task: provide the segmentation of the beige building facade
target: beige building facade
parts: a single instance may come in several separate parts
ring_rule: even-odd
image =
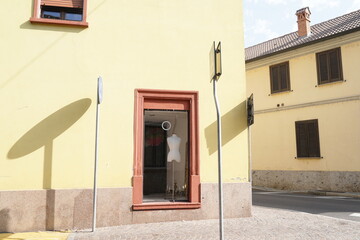
[[[251,215],[251,192],[247,146],[246,104],[242,1],[228,0],[173,1],[161,0],[143,1],[95,0],[34,0],[28,1],[4,0],[0,9],[0,67],[2,74],[0,78],[1,137],[0,148],[0,232],[9,232],[92,228],[96,111],[99,106],[98,167],[97,227],[115,226],[124,224],[218,218],[216,114],[209,74],[209,50],[214,41],[222,41],[223,72],[218,84],[218,93],[223,113],[223,169],[225,217],[242,217]],[[103,102],[97,107],[97,81],[99,75],[103,80]]]
[[[298,10],[299,31],[260,44],[246,49],[247,95],[254,94],[255,116],[255,122],[252,128],[252,153],[253,185],[290,190],[318,190],[360,192],[360,187],[360,80],[360,71],[358,65],[360,53],[360,11],[356,11],[322,23],[311,26],[302,22],[310,20],[310,10],[307,8]]]

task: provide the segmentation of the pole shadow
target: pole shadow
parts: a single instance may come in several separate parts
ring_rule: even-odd
[[[52,188],[52,168],[53,146],[54,139],[56,138],[68,129],[82,117],[91,105],[91,99],[87,98],[84,98],[67,105],[47,117],[32,128],[27,132],[12,146],[7,155],[8,159],[13,160],[27,155],[43,147],[44,147],[43,178],[43,187],[46,191],[46,230],[54,230],[55,191]]]
[[[9,232],[8,225],[10,224],[8,224],[10,220],[10,213],[9,215],[10,210],[8,208],[4,208],[0,210],[0,233],[5,233]],[[7,235],[5,234],[1,234],[0,236],[0,240],[3,236],[5,238],[11,235],[12,234]]]
[[[222,132],[222,146],[226,145],[230,141],[243,131],[247,129],[246,110],[246,102],[244,101],[229,111],[221,117],[222,124],[221,128]],[[210,155],[216,152],[218,147],[217,144],[217,121],[212,123],[212,124],[205,128],[205,134],[206,142],[209,154]]]

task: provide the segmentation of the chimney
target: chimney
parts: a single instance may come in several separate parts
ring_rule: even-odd
[[[310,35],[311,31],[310,30],[310,17],[311,13],[309,7],[305,7],[296,11],[297,20],[298,26],[298,36],[301,37],[307,36]]]

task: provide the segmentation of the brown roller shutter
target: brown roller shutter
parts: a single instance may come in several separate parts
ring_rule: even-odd
[[[41,0],[41,5],[52,6],[60,7],[77,8],[83,8],[83,0]]]
[[[318,121],[319,120],[315,119],[313,120],[299,121],[295,122],[296,130],[296,141],[297,153],[297,157],[320,157],[320,151],[319,134]]]
[[[271,93],[275,93],[279,92],[288,91],[290,90],[290,81],[289,66],[289,62],[286,62],[278,64],[271,66],[270,67],[270,75],[271,89]]]
[[[319,84],[332,82],[339,81],[343,80],[342,70],[341,55],[341,49],[339,48],[338,48],[330,50],[319,53],[316,54],[317,59],[317,63],[318,81]]]

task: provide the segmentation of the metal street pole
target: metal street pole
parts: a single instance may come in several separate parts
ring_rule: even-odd
[[[249,126],[248,129],[248,143],[249,159],[249,181],[252,186],[252,162],[251,147],[251,126]]]
[[[217,90],[216,86],[217,82],[217,80],[213,80],[213,91],[214,97],[217,113],[217,126],[218,146],[218,178],[219,200],[219,221],[220,227],[219,225],[220,235],[220,240],[223,240],[224,238],[223,217],[224,219],[223,212],[223,199],[222,178],[222,154],[221,150],[222,146],[221,137],[222,136],[221,131],[221,117],[220,108],[218,103]]]
[[[222,74],[221,51],[221,43],[220,41],[215,49],[215,40],[210,49],[209,57],[210,61],[210,82],[213,81],[213,93],[216,107],[217,115],[217,126],[218,148],[218,178],[219,200],[219,224],[220,240],[224,240],[223,213],[223,199],[222,178],[222,154],[221,152],[222,148],[221,137],[222,139],[221,128],[221,116],[220,109],[218,101],[217,92],[217,82]]]
[[[252,186],[252,145],[251,138],[252,140],[251,133],[251,125],[254,124],[254,97],[252,93],[248,99],[247,97],[247,115],[248,133],[248,154],[249,172],[249,181]]]
[[[92,232],[94,232],[96,228],[96,216],[97,196],[97,175],[98,155],[98,139],[99,111],[99,106],[102,101],[103,91],[102,79],[100,76],[98,79],[97,96],[96,115],[96,124],[95,143],[95,158],[94,173],[94,177],[93,196],[93,215],[92,228]]]
[[[252,187],[252,157],[251,150],[252,152],[251,137],[251,126],[248,126],[248,156],[249,172],[249,181]]]

